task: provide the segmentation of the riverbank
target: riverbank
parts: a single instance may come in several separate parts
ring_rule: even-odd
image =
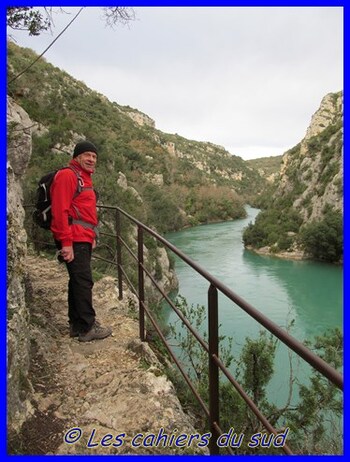
[[[286,260],[303,261],[312,261],[316,262],[318,261],[305,254],[303,251],[299,250],[275,252],[271,251],[268,246],[257,249],[250,246],[245,246],[245,249],[257,254],[270,257],[274,257]],[[343,259],[338,262],[328,263],[336,266],[343,266]]]
[[[260,255],[264,255],[266,256],[280,258],[290,260],[295,260],[299,261],[306,260],[311,260],[310,257],[306,256],[304,252],[300,250],[286,251],[276,252],[272,252],[270,248],[268,246],[257,249],[250,246],[244,247],[248,250]]]
[[[277,252],[269,246],[259,248],[255,248],[249,245],[244,248],[259,255],[279,258],[287,260],[303,261],[304,260],[313,260],[308,256],[300,249],[294,249],[290,251],[279,251]],[[175,232],[189,230],[199,226],[213,225],[218,224],[224,223],[228,223],[242,220],[248,217],[247,210],[245,215],[241,217],[236,218],[232,218],[225,220],[208,220],[205,222],[193,224],[192,225],[188,224],[177,231],[172,231]],[[249,207],[247,204],[245,210]]]

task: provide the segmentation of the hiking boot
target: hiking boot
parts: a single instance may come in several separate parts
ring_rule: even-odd
[[[77,337],[79,336],[79,332],[76,330],[72,324],[70,324],[69,327],[69,336],[72,338]]]
[[[84,342],[93,341],[91,340],[99,339],[103,339],[111,335],[113,330],[109,327],[103,327],[96,321],[88,332],[79,334],[79,341]]]

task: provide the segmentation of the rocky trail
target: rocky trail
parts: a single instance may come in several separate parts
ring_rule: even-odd
[[[29,374],[28,391],[32,417],[23,424],[20,441],[9,441],[16,452],[15,444],[22,446],[17,451],[26,454],[155,454],[196,453],[202,451],[199,444],[176,446],[174,442],[176,435],[195,435],[199,433],[193,428],[190,418],[183,411],[172,384],[163,374],[161,365],[148,345],[138,341],[138,321],[129,313],[136,312],[136,298],[127,290],[122,301],[118,299],[115,280],[111,277],[106,277],[95,283],[93,294],[98,320],[104,325],[111,325],[114,334],[107,339],[83,343],[74,338],[70,338],[67,319],[67,276],[65,266],[38,256],[27,256],[26,267],[29,278],[27,286],[27,297],[30,308],[30,320],[31,362]]]

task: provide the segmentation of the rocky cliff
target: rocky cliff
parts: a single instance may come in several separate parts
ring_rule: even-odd
[[[29,312],[26,302],[26,284],[27,278],[25,268],[25,261],[27,253],[27,237],[24,227],[24,210],[22,204],[23,196],[20,182],[24,174],[30,158],[32,145],[31,131],[32,123],[27,113],[10,98],[8,98],[7,105],[8,140],[7,175],[7,255],[8,259],[7,274],[7,318],[8,322],[7,329],[8,372],[8,426],[10,431],[17,431],[31,412],[31,402],[27,400],[30,340],[29,335]]]
[[[250,224],[244,232],[243,239],[246,247],[253,248],[261,253],[270,253],[289,258],[311,258],[335,262],[342,262],[343,233],[342,229],[343,201],[343,99],[342,92],[327,94],[322,100],[319,108],[312,117],[311,122],[302,141],[283,155],[281,169],[274,184],[261,199],[261,206],[263,210],[257,217],[254,224]]]
[[[264,157],[255,159],[247,160],[246,164],[258,171],[261,176],[266,179],[269,184],[274,182],[278,178],[281,166],[282,159],[282,155],[276,156]]]
[[[314,220],[320,220],[323,216],[325,208],[329,204],[333,209],[342,211],[343,206],[343,96],[340,92],[326,95],[322,100],[319,108],[313,115],[305,136],[302,142],[283,156],[282,164],[275,197],[287,196],[294,191],[296,196],[293,200],[293,207],[300,212],[304,223]]]

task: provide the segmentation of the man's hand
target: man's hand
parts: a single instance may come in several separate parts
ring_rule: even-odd
[[[74,256],[73,247],[71,246],[64,246],[63,248],[62,246],[61,252],[60,252],[64,260],[68,263],[69,263],[74,260]]]
[[[92,244],[92,249],[95,249],[97,244],[96,240],[94,239],[93,243]]]

